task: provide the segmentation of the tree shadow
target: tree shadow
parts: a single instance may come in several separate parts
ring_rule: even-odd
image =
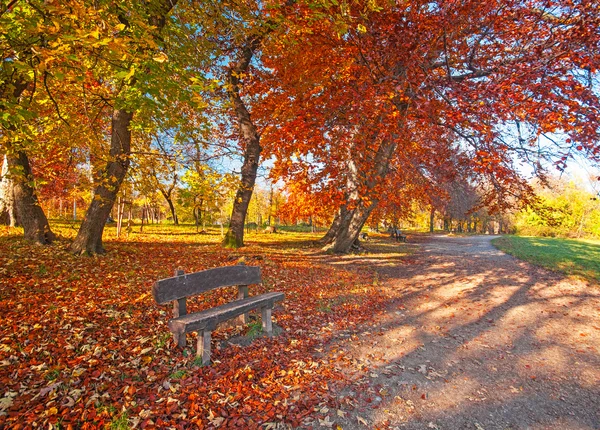
[[[339,400],[337,407],[365,420],[370,428],[470,428],[475,429],[536,428],[600,428],[600,388],[600,357],[597,347],[600,336],[600,324],[597,311],[600,307],[600,293],[579,281],[568,281],[553,273],[530,266],[478,243],[451,240],[446,243],[455,252],[451,255],[444,246],[427,246],[416,256],[407,257],[421,263],[378,267],[377,271],[388,277],[388,287],[397,294],[382,323],[363,328],[364,332],[354,340],[340,339],[329,347],[330,353],[345,364],[353,382],[336,388]],[[353,423],[337,417],[344,429]],[[361,270],[361,263],[353,262]]]

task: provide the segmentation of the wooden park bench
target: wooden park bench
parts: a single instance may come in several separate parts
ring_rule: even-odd
[[[155,301],[159,304],[173,303],[173,317],[168,323],[169,329],[173,333],[174,341],[183,349],[186,344],[186,334],[192,332],[198,332],[197,351],[197,357],[202,357],[202,364],[210,364],[210,352],[211,332],[221,323],[238,317],[239,322],[244,324],[248,323],[248,313],[252,310],[261,310],[262,324],[262,329],[268,336],[272,336],[273,330],[271,316],[272,310],[275,302],[283,300],[284,294],[280,292],[271,292],[255,296],[248,296],[248,285],[262,283],[260,267],[240,265],[215,268],[188,274],[184,274],[183,270],[178,270],[175,277],[163,279],[156,282],[153,287],[153,294]],[[238,285],[238,299],[216,307],[193,313],[187,313],[186,302],[187,298],[218,288]]]
[[[393,229],[390,229],[392,239],[393,238],[399,242],[406,242],[407,240],[407,236],[402,234],[401,230],[396,228],[391,228]]]

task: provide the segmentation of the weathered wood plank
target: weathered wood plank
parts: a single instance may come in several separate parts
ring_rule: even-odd
[[[238,295],[237,299],[240,300],[249,297],[249,290],[248,285],[239,285],[238,288]],[[243,313],[245,314],[240,315],[237,322],[243,325],[248,324],[249,320],[249,313]]]
[[[230,286],[256,284],[261,283],[260,267],[254,266],[237,265],[216,268],[160,280],[155,283],[152,290],[154,298],[158,304],[164,304],[171,301],[199,294],[216,288]]]
[[[272,322],[272,308],[268,307],[263,307],[261,310],[262,325],[262,329],[264,333],[265,333],[270,337],[271,337],[273,333]]]
[[[196,357],[202,357],[202,364],[206,365],[210,364],[211,346],[211,331],[207,330],[203,330],[198,333],[197,346]]]
[[[173,318],[177,318],[183,316],[187,314],[186,298],[181,298],[173,301]],[[174,341],[180,348],[184,348],[186,345],[186,333],[173,333],[173,337]],[[178,268],[175,272],[175,276],[180,276],[184,275],[184,271]]]
[[[258,296],[254,296],[224,304],[218,307],[209,309],[196,313],[189,314],[175,319],[170,320],[168,324],[171,331],[175,333],[187,333],[195,331],[208,330],[212,331],[220,323],[236,317],[253,309],[263,308],[267,308],[271,309],[276,301],[280,301],[284,299],[284,294],[280,292],[270,292]]]

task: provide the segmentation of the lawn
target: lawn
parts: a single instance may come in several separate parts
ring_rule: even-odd
[[[332,256],[323,254],[314,242],[321,234],[286,232],[271,234],[252,232],[247,236],[247,246],[237,251],[220,248],[221,229],[209,229],[200,235],[192,225],[172,226],[166,225],[134,226],[116,239],[114,225],[108,225],[105,237],[106,256],[76,257],[67,252],[78,225],[67,223],[52,223],[60,239],[48,248],[23,242],[17,229],[0,229],[0,387],[0,428],[129,428],[206,427],[275,428],[278,422],[298,427],[316,407],[323,408],[335,404],[336,382],[345,380],[337,363],[344,358],[342,353],[326,346],[345,341],[357,326],[369,320],[387,302],[373,271],[353,269],[351,265],[331,265]],[[188,272],[240,262],[261,267],[264,284],[250,287],[251,295],[273,290],[285,292],[285,302],[273,312],[274,321],[284,332],[272,339],[261,337],[242,347],[227,341],[233,336],[244,336],[256,326],[217,329],[213,338],[213,365],[202,367],[194,359],[195,336],[191,336],[184,351],[177,349],[166,326],[171,307],[156,305],[150,293],[153,281],[170,276],[178,266]],[[190,301],[190,311],[206,308],[235,297],[234,287]]]
[[[504,236],[491,242],[499,249],[518,258],[543,267],[570,275],[591,279],[600,280],[600,241],[553,238],[510,236]]]

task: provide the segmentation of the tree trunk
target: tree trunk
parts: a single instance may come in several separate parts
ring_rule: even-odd
[[[152,173],[155,179],[157,187],[167,202],[171,213],[174,225],[179,225],[178,219],[172,197],[175,189],[177,185],[178,177],[177,173],[173,173],[173,178],[171,183],[168,188],[163,185],[160,181],[156,172],[155,173],[154,169]]]
[[[117,109],[113,113],[111,128],[111,140],[109,160],[100,178],[94,193],[94,197],[87,211],[77,236],[71,247],[71,251],[76,254],[100,254],[105,252],[102,244],[102,236],[106,221],[111,211],[121,184],[126,175],[129,166],[131,149],[131,135],[130,126],[133,116],[133,112]],[[158,38],[160,32],[166,24],[166,18],[172,9],[177,4],[177,0],[161,0],[153,4],[149,11],[148,22],[156,28],[153,37]]]
[[[342,219],[346,216],[347,212],[346,205],[342,205],[338,210],[327,232],[320,240],[318,241],[324,245],[330,244],[334,240],[341,223]]]
[[[379,202],[377,196],[376,189],[382,182],[388,172],[389,164],[397,144],[394,140],[382,140],[377,150],[373,162],[373,167],[366,180],[360,179],[368,176],[358,171],[357,165],[351,157],[353,151],[349,150],[347,189],[348,202],[352,204],[352,209],[342,206],[339,213],[340,219],[331,241],[324,249],[339,253],[347,253],[358,240],[358,235],[373,210]],[[369,204],[365,205],[361,198],[362,197],[369,197]],[[359,189],[365,189],[365,196],[359,194]],[[326,237],[331,233],[327,232]]]
[[[365,207],[361,204],[357,205],[354,209],[347,211],[346,216],[341,218],[335,237],[331,244],[332,245],[326,248],[329,249],[335,253],[347,253],[358,240],[358,236],[362,228],[373,210],[377,205],[379,201],[378,199],[373,199],[369,205]]]
[[[170,211],[171,212],[174,225],[179,225],[178,218],[176,212],[176,210],[174,204],[170,195],[168,196],[163,194],[168,204]]]
[[[115,110],[113,114],[111,135],[110,158],[105,168],[98,179],[98,183],[94,191],[94,197],[87,211],[76,238],[71,247],[71,251],[76,254],[101,254],[105,252],[102,243],[102,236],[105,225],[113,206],[120,187],[126,175],[130,162],[129,158],[131,149],[131,136],[130,125],[133,117],[133,113],[122,110]]]
[[[241,170],[241,182],[235,197],[229,228],[222,243],[224,247],[235,248],[243,246],[244,227],[248,208],[253,192],[262,149],[260,145],[260,136],[240,95],[241,83],[239,77],[246,72],[255,51],[260,44],[262,38],[256,37],[247,41],[240,54],[240,59],[229,68],[227,76],[228,92],[238,124],[242,147],[245,147],[243,164]]]
[[[7,155],[7,161],[9,173],[9,177],[12,176],[14,201],[15,208],[19,220],[23,226],[25,239],[29,240],[42,245],[49,244],[55,239],[55,235],[51,230],[46,216],[40,205],[33,186],[33,180],[29,160],[25,152],[20,151],[15,155]]]
[[[350,210],[346,205],[346,212],[340,211],[340,220],[332,241],[324,249],[329,249],[336,253],[347,253],[358,240],[358,236],[369,216],[379,202],[377,188],[381,186],[389,170],[389,165],[397,145],[395,137],[382,139],[372,160],[372,169],[368,172],[359,172],[359,166],[353,158],[353,150],[350,146],[348,150],[347,203],[353,203]],[[409,105],[398,97],[393,97],[392,103],[400,114],[400,121],[403,121]],[[361,197],[366,197],[370,200],[367,206]],[[375,134],[373,141],[375,143],[379,138]]]
[[[8,160],[6,155],[4,155],[4,159],[0,176],[0,224],[14,227],[18,225],[14,199],[14,188],[13,181],[8,172]]]
[[[436,209],[432,207],[430,211],[429,229],[430,233],[433,233],[434,231],[435,210]]]

